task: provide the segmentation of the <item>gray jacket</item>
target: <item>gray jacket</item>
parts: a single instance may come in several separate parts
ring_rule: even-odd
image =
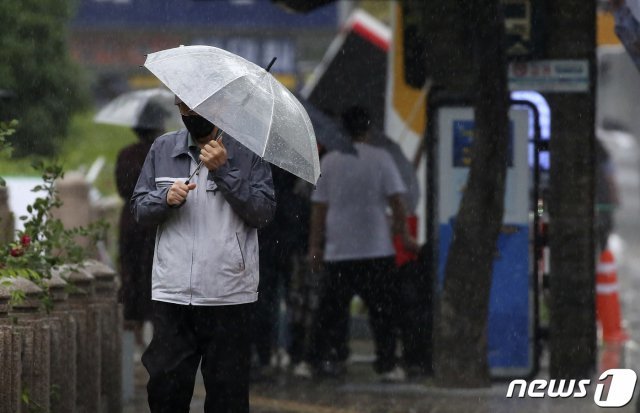
[[[186,202],[179,207],[170,207],[166,201],[167,192],[174,181],[179,180],[184,182],[195,168],[198,151],[190,151],[188,144],[188,131],[182,130],[163,135],[156,140],[149,151],[131,199],[132,212],[137,221],[157,225],[156,240],[152,277],[152,299],[179,304],[210,305],[241,304],[256,301],[259,277],[257,229],[269,223],[275,212],[275,196],[270,167],[266,162],[228,136],[223,135],[223,143],[227,149],[228,163],[208,174],[205,166],[193,180],[197,187],[189,193]]]

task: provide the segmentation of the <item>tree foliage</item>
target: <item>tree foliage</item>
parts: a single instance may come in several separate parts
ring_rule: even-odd
[[[14,97],[0,101],[0,120],[16,119],[20,121],[21,127],[10,139],[15,149],[15,155],[22,156],[33,153],[47,155],[55,152],[58,142],[65,137],[71,114],[84,106],[88,101],[88,88],[81,68],[71,60],[67,43],[67,26],[73,12],[73,0],[2,0],[0,4],[0,25],[2,32],[0,39],[0,89],[10,91]]]

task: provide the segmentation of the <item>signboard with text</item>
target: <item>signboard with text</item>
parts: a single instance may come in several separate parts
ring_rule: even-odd
[[[540,92],[588,92],[590,86],[589,81],[590,79],[588,60],[540,60],[536,61],[531,61],[513,62],[509,64],[508,73],[508,82],[510,90],[534,90]]]

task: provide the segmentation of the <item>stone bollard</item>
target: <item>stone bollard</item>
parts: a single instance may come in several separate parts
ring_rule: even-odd
[[[8,286],[4,285],[4,281],[9,281],[6,278],[0,279],[0,325],[11,325],[11,318],[8,317],[10,306],[11,292]]]
[[[13,302],[8,316],[14,318],[14,330],[21,335],[21,394],[23,398],[21,405],[21,412],[29,412],[35,410],[49,412],[50,408],[50,332],[49,320],[41,307],[42,290],[29,280],[20,277],[11,279],[10,291],[22,291],[25,295],[24,300]]]
[[[50,313],[51,319],[51,385],[52,389],[51,406],[51,413],[75,413],[77,395],[76,391],[77,383],[76,379],[77,369],[76,361],[77,357],[77,322],[69,308],[67,287],[67,283],[60,275],[61,269],[53,269],[51,278],[45,281],[53,305]]]
[[[91,220],[91,214],[89,196],[90,185],[81,173],[71,171],[66,173],[63,179],[56,181],[55,185],[62,206],[52,211],[54,217],[58,218],[67,229],[81,226],[85,227],[89,225]],[[90,241],[84,237],[78,237],[77,242],[85,248],[89,247]]]
[[[103,221],[109,226],[109,230],[106,231],[104,240],[97,243],[97,253],[96,257],[102,262],[111,265],[111,259],[110,252],[118,251],[118,232],[120,215],[123,205],[122,199],[117,195],[110,195],[112,196],[103,197],[91,203],[91,222],[96,222]]]
[[[20,335],[14,331],[11,320],[8,316],[9,308],[10,292],[8,288],[0,285],[0,366],[3,366],[0,370],[0,413],[13,413],[20,412],[21,394],[21,358],[22,348]]]
[[[101,379],[103,411],[117,413],[122,411],[122,335],[122,312],[117,300],[118,285],[117,274],[112,268],[101,262],[94,260],[89,260],[84,263],[83,268],[91,273],[95,277],[96,301],[100,308],[101,315],[102,351],[102,375]]]
[[[89,272],[82,268],[73,268],[69,266],[65,266],[61,275],[71,286],[68,301],[69,309],[77,323],[77,333],[76,342],[77,346],[76,371],[76,413],[95,413],[100,412],[101,400],[101,343],[100,310],[95,301],[95,279]]]
[[[14,238],[14,227],[15,223],[14,221],[14,217],[9,207],[8,198],[9,196],[7,187],[0,186],[0,245],[2,245],[11,242]]]

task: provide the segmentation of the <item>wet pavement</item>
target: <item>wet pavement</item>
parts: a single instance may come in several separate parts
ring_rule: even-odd
[[[371,364],[363,360],[349,363],[347,375],[341,379],[312,380],[295,377],[285,371],[280,371],[251,384],[251,412],[256,413],[500,413],[515,412],[578,413],[603,412],[594,402],[595,386],[587,386],[587,396],[583,398],[555,399],[547,397],[541,399],[523,398],[506,398],[508,382],[496,383],[490,388],[469,390],[461,389],[444,389],[435,387],[431,379],[414,380],[396,384],[381,382],[373,372]],[[125,413],[148,412],[145,389],[146,373],[139,363],[136,367],[136,385],[135,398],[126,405]],[[205,388],[199,376],[191,405],[191,412],[203,412]],[[635,413],[635,399],[628,406],[614,410],[621,413]],[[354,355],[356,359],[367,360],[371,356],[362,353]],[[538,378],[545,378],[545,362]],[[596,384],[596,377],[591,381]]]
[[[498,413],[504,412],[543,413],[601,412],[607,410],[596,405],[594,401],[596,377],[591,377],[592,386],[587,387],[587,396],[583,398],[506,398],[508,382],[495,382],[491,388],[472,390],[436,388],[431,379],[414,380],[398,384],[382,383],[373,372],[371,364],[372,354],[371,342],[362,341],[351,345],[355,353],[345,378],[338,380],[313,380],[297,378],[285,371],[280,371],[252,384],[251,395],[251,411],[255,413]],[[640,279],[640,195],[640,153],[637,142],[631,136],[614,133],[607,137],[607,145],[617,169],[617,178],[622,204],[616,214],[616,233],[611,239],[611,246],[617,261],[621,303],[625,326],[632,339],[619,352],[609,353],[601,346],[599,357],[600,371],[610,367],[625,367],[640,372],[640,325]],[[146,372],[137,362],[134,398],[126,404],[125,413],[148,412],[145,399]],[[200,377],[194,392],[191,412],[203,412],[204,388]],[[637,395],[626,407],[610,410],[623,413],[635,412]],[[542,357],[540,372],[536,378],[545,378],[547,373],[546,355]]]

